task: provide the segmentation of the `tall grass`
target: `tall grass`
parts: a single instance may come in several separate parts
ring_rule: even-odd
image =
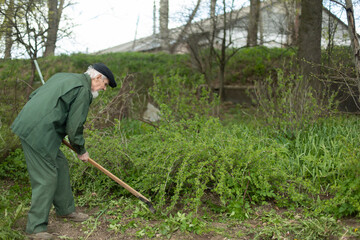
[[[211,195],[216,196],[211,204],[216,204],[225,211],[237,211],[238,216],[244,216],[250,205],[272,202],[280,207],[293,208],[301,207],[317,214],[331,213],[338,217],[358,215],[360,210],[357,200],[360,195],[358,183],[360,162],[358,153],[359,121],[356,116],[347,118],[342,117],[320,120],[313,126],[301,131],[292,139],[286,138],[272,128],[245,123],[224,125],[215,118],[206,120],[196,119],[163,125],[158,129],[144,128],[143,124],[122,125],[123,132],[129,126],[139,128],[134,131],[143,133],[119,139],[119,130],[103,132],[91,132],[87,137],[92,156],[138,189],[158,203],[158,207],[168,206],[168,211],[172,211],[180,203],[185,204],[188,209],[196,212],[205,203],[205,199]],[[74,165],[76,189],[86,189],[88,184],[99,186],[105,181],[110,192],[116,185],[96,171],[88,170],[84,173],[84,166]],[[102,148],[93,148],[100,144]]]

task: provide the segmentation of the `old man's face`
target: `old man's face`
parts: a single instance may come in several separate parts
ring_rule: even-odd
[[[102,90],[104,90],[104,92],[109,84],[109,80],[107,78],[103,78],[102,75],[99,74],[98,76],[92,79],[91,84],[91,88],[92,92],[96,92]]]

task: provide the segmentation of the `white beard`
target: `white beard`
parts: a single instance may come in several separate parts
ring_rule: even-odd
[[[91,92],[93,97],[94,98],[95,98],[99,96],[99,95],[98,91],[93,91]]]

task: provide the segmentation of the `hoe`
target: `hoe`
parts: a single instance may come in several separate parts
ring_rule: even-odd
[[[95,167],[97,168],[104,173],[109,177],[127,190],[139,199],[146,204],[151,212],[154,213],[156,212],[152,204],[148,199],[138,192],[132,188],[127,184],[114,175],[106,169],[92,159],[90,157],[87,161]],[[70,143],[64,140],[62,142],[68,147],[74,151],[74,150],[70,144]]]

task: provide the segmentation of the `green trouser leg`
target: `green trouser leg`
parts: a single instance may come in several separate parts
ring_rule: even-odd
[[[74,199],[71,188],[70,181],[68,163],[63,153],[59,150],[56,160],[46,159],[28,145],[25,141],[21,141],[25,156],[31,184],[32,190],[31,206],[28,215],[28,220],[26,228],[26,233],[34,233],[47,231],[47,229],[49,214],[52,204],[54,204],[57,215],[66,215],[75,211]]]

